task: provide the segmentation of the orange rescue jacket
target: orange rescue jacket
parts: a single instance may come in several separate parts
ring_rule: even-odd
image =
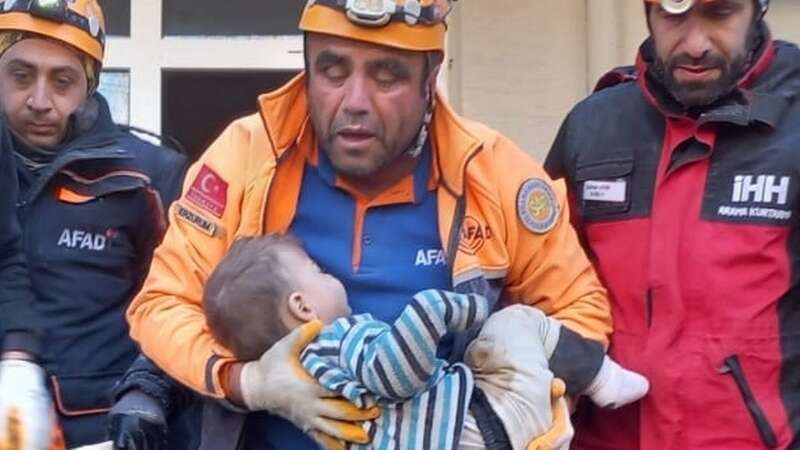
[[[309,118],[303,73],[279,89],[259,97],[260,112],[233,122],[188,172],[182,197],[170,208],[171,224],[161,245],[155,253],[149,275],[127,313],[132,335],[144,352],[173,377],[201,393],[219,398],[224,397],[220,369],[233,359],[231,353],[215,342],[208,330],[202,308],[203,288],[210,274],[237,237],[287,231],[293,219],[306,159],[315,150],[316,142]],[[581,335],[606,343],[612,328],[607,297],[570,224],[563,183],[553,183],[540,166],[504,136],[482,125],[458,117],[439,94],[431,128],[434,168],[438,173],[438,217],[442,246],[446,252],[456,290],[478,292],[501,299],[502,305],[521,302],[536,306]]]

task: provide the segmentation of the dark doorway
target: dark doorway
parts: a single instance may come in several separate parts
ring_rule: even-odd
[[[177,139],[181,144],[190,158],[195,161],[232,120],[257,111],[257,95],[276,89],[294,76],[297,71],[208,71],[186,70],[167,70],[162,73],[162,135]]]

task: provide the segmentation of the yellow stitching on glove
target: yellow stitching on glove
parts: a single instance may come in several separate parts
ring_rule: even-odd
[[[375,419],[380,416],[380,410],[377,406],[367,409],[360,409],[348,401],[340,398],[322,400],[329,411],[335,411],[335,416],[346,420],[337,420],[333,418],[326,419],[328,423],[333,426],[346,441],[361,444],[367,444],[370,438],[359,422]],[[316,320],[303,325],[299,338],[292,349],[293,356],[290,361],[294,371],[303,379],[316,382],[305,370],[300,363],[300,355],[305,347],[319,335],[324,325],[321,321]],[[337,446],[339,441],[323,433],[318,432],[314,435],[319,436],[325,446],[331,450],[346,449],[342,446]]]
[[[553,446],[569,431],[570,421],[567,408],[563,407],[563,402],[566,389],[564,382],[558,378],[554,378],[551,387],[551,405],[553,421],[553,425],[550,430],[535,439],[527,446],[527,450],[553,450]]]
[[[6,429],[7,434],[0,442],[0,450],[21,450],[23,447],[23,442],[24,428],[17,409],[12,407],[9,411],[8,420]]]
[[[339,418],[346,419],[350,422],[357,422],[371,420],[378,418],[381,413],[380,407],[374,406],[367,409],[361,409],[345,399],[339,398],[324,399],[323,402],[326,407],[337,412]]]
[[[326,434],[318,432],[314,432],[312,436],[317,443],[324,449],[329,450],[346,450],[346,446],[345,443],[330,436]]]
[[[307,380],[311,380],[312,378],[305,370],[302,366],[299,360],[300,355],[305,347],[317,337],[323,328],[323,323],[317,319],[302,326],[299,338],[298,339],[291,350],[292,357],[289,362],[294,372],[302,379]]]

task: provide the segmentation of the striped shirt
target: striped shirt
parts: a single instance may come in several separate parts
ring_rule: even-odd
[[[367,445],[350,445],[351,449],[406,450],[451,450],[456,449],[473,388],[472,372],[462,364],[450,364],[436,357],[438,343],[446,333],[464,331],[481,325],[489,315],[487,300],[477,295],[465,295],[439,290],[427,290],[417,293],[392,325],[376,320],[368,313],[340,319],[325,328],[315,341],[308,345],[301,356],[302,365],[322,386],[341,395],[357,406],[364,408],[376,405],[381,409],[381,417],[367,424],[372,441]]]

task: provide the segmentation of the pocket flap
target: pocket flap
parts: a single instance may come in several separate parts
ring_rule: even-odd
[[[620,159],[614,160],[588,163],[577,167],[575,175],[575,181],[580,182],[590,180],[611,179],[624,177],[630,175],[633,171],[634,167],[634,163],[633,159]]]
[[[87,178],[69,170],[62,170],[61,173],[66,176],[62,178],[62,187],[58,194],[59,199],[71,203],[83,203],[110,194],[141,189],[149,185],[150,181],[147,176],[138,172],[123,170],[110,172],[95,178]],[[69,201],[74,199],[78,201]]]
[[[105,372],[103,373],[74,376],[51,376],[50,379],[56,408],[60,414],[70,417],[106,413],[112,408],[112,389],[114,385],[122,376],[124,372]]]

